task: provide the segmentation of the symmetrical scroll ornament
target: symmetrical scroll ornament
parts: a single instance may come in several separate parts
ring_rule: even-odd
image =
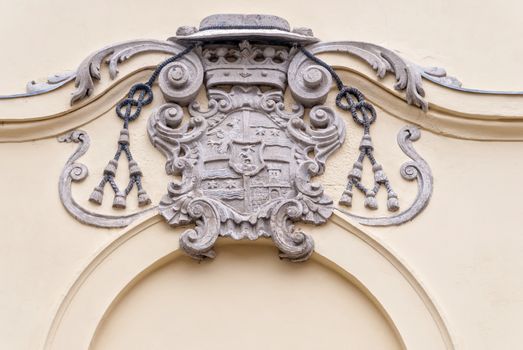
[[[149,199],[141,185],[142,172],[131,155],[128,126],[153,99],[152,86],[156,79],[165,101],[153,111],[147,125],[150,142],[166,157],[165,172],[174,177],[157,208],[171,226],[193,225],[180,236],[180,246],[195,259],[214,258],[214,245],[219,236],[241,239],[271,238],[283,258],[296,262],[308,259],[315,247],[312,238],[294,225],[298,222],[317,225],[325,223],[334,211],[334,203],[324,192],[323,186],[312,179],[324,173],[328,157],[343,145],[345,138],[345,123],[332,108],[323,104],[334,82],[339,91],[335,103],[340,109],[350,112],[356,124],[364,129],[359,156],[350,172],[346,189],[339,204],[351,206],[353,188],[362,191],[366,195],[365,206],[370,209],[377,209],[376,193],[383,186],[388,194],[387,207],[392,212],[398,212],[389,217],[362,217],[337,209],[365,225],[397,225],[412,219],[427,205],[432,189],[432,177],[428,165],[414,150],[411,143],[419,138],[419,130],[414,127],[405,127],[398,136],[399,147],[413,160],[400,169],[405,180],[418,179],[419,195],[409,209],[399,212],[399,200],[381,165],[376,160],[370,132],[371,126],[376,120],[376,111],[359,90],[345,85],[333,68],[314,54],[328,51],[345,52],[364,59],[383,77],[388,71],[396,74],[396,88],[405,91],[409,103],[428,109],[421,83],[423,73],[444,79],[443,71],[423,69],[407,62],[391,51],[375,45],[354,42],[320,43],[306,27],[291,30],[288,23],[279,17],[258,15],[217,15],[204,18],[199,28],[181,27],[170,41],[134,41],[107,47],[86,58],[76,72],[76,89],[72,102],[87,96],[94,90],[94,79],[99,79],[102,62],[106,59],[112,79],[117,73],[117,63],[142,52],[159,51],[175,55],[157,66],[147,82],[134,85],[116,108],[116,113],[123,121],[116,154],[105,169],[102,180],[90,197],[91,202],[101,203],[103,187],[108,182],[115,192],[113,207],[125,208],[125,198],[135,184],[138,188],[139,205],[148,205]],[[88,136],[77,130],[62,140],[80,142],[80,147],[67,163],[60,181],[60,195],[67,210],[81,222],[104,227],[123,227],[142,213],[113,217],[95,214],[80,207],[71,197],[70,183],[87,177],[87,167],[73,162],[88,150]],[[120,190],[113,179],[121,153],[128,157],[130,180],[126,190]],[[363,158],[369,158],[374,174],[374,185],[368,188],[362,182]],[[288,83],[296,104],[289,108],[285,106],[284,95]],[[209,101],[205,107],[195,100],[203,85]]]

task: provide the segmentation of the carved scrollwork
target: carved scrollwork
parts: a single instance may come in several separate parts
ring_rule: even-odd
[[[415,105],[421,108],[425,111],[428,109],[428,102],[424,99],[425,93],[422,84],[422,76],[427,77],[427,75],[439,78],[434,80],[441,81],[446,74],[443,70],[435,68],[429,69],[424,69],[417,65],[411,63],[401,57],[393,51],[377,45],[363,42],[345,41],[339,42],[328,42],[315,44],[307,47],[307,50],[314,54],[329,52],[338,52],[347,53],[363,60],[371,66],[376,72],[378,77],[381,79],[389,72],[394,74],[396,79],[395,89],[401,91],[405,91],[406,95],[407,103]],[[305,104],[312,100],[316,97],[317,102],[322,103],[327,95],[323,95],[326,88],[323,84],[318,84],[317,89],[304,88],[307,75],[312,63],[303,53],[299,52],[294,56],[289,66],[289,76],[298,78],[289,80],[289,86],[296,100]],[[311,93],[315,97],[310,97],[307,92]],[[314,74],[319,77],[319,73]],[[454,77],[453,81],[457,81]]]
[[[320,170],[315,175],[320,175],[323,171],[326,158],[341,146],[345,139],[345,124],[330,107],[324,106],[315,106],[310,110],[309,117],[312,128],[305,123],[303,119],[295,117],[290,120],[288,129],[291,137],[304,146],[304,152],[314,151],[314,159],[320,166]],[[307,157],[303,153],[301,157]]]
[[[160,52],[174,55],[184,50],[183,46],[169,41],[153,40],[135,40],[112,45],[108,46],[97,51],[89,56],[81,63],[76,71],[75,85],[76,89],[73,93],[71,100],[71,104],[91,95],[94,90],[94,79],[99,80],[101,77],[100,71],[103,62],[108,63],[110,79],[114,79],[118,73],[118,64],[127,60],[140,53],[149,52]],[[191,54],[197,59],[197,55]]]
[[[154,111],[149,119],[148,126],[148,133],[152,144],[164,154],[167,158],[166,169],[167,174],[174,175],[182,174],[182,171],[193,165],[198,158],[198,154],[197,149],[189,149],[188,144],[201,138],[204,134],[207,124],[206,120],[200,116],[192,117],[189,123],[181,125],[183,117],[183,110],[178,104],[168,103],[159,107]],[[184,178],[181,183],[174,186],[181,190],[187,187],[190,179]]]
[[[412,205],[407,209],[395,215],[384,217],[365,217],[353,214],[339,208],[335,208],[340,212],[364,225],[371,226],[380,226],[399,225],[411,220],[421,212],[427,205],[430,199],[433,188],[433,179],[431,169],[425,160],[417,153],[412,144],[413,141],[417,141],[421,135],[420,131],[417,127],[409,125],[402,128],[397,136],[397,142],[402,151],[413,160],[403,164],[400,169],[400,173],[403,178],[410,181],[417,180],[418,186],[418,193]]]
[[[300,230],[295,228],[291,221],[299,221],[303,214],[303,206],[298,200],[288,200],[281,203],[275,207],[270,222],[272,233],[272,238],[275,244],[280,249],[280,258],[288,259],[294,262],[300,262],[308,259],[312,253],[314,248],[314,243],[311,237]]]
[[[76,130],[57,138],[59,142],[69,142],[79,143],[78,147],[65,164],[59,179],[59,193],[61,201],[66,210],[76,219],[85,224],[99,227],[112,228],[116,228],[128,226],[132,222],[145,214],[157,208],[155,207],[132,214],[128,215],[119,215],[115,216],[96,213],[84,208],[77,203],[72,196],[71,189],[72,182],[79,182],[84,180],[88,175],[88,168],[83,164],[74,162],[86,153],[90,144],[90,139],[86,131]]]
[[[187,105],[195,99],[203,83],[203,67],[199,58],[194,54],[188,54],[181,61],[172,62],[163,68],[159,76],[159,85],[166,101],[178,103],[183,106]]]
[[[66,84],[72,80],[75,79],[76,73],[75,71],[65,71],[48,76],[46,82],[41,82],[31,81],[27,83],[26,88],[26,94],[28,96],[41,94],[50,91],[54,90]]]
[[[332,86],[332,78],[330,74],[325,68],[313,63],[308,60],[304,60],[299,62],[293,59],[289,67],[289,88],[294,99],[298,101],[305,106],[308,107],[324,103]]]
[[[76,88],[72,102],[88,96],[94,89],[94,79],[99,79],[102,62],[107,62],[111,79],[117,75],[117,64],[141,52],[155,51],[176,55],[158,65],[147,84],[136,84],[123,101],[128,108],[125,114],[117,107],[117,114],[125,120],[119,141],[119,152],[104,171],[113,177],[119,155],[123,149],[131,160],[127,124],[133,120],[132,107],[138,111],[152,100],[151,85],[157,77],[165,102],[154,110],[146,125],[151,142],[166,158],[165,171],[173,177],[158,207],[159,212],[171,226],[194,225],[180,236],[180,247],[195,259],[214,258],[213,247],[218,237],[255,240],[261,237],[271,238],[280,251],[280,256],[291,261],[302,261],[309,258],[314,248],[313,239],[295,227],[296,221],[318,225],[326,222],[334,209],[333,201],[314,178],[324,173],[327,160],[345,141],[345,124],[330,107],[322,105],[332,87],[333,79],[340,91],[336,99],[336,106],[351,113],[354,120],[364,128],[364,135],[360,144],[360,155],[351,172],[345,195],[352,197],[352,187],[366,192],[366,207],[376,209],[376,194],[381,185],[388,190],[388,210],[399,211],[399,202],[381,166],[374,158],[369,126],[376,120],[375,109],[356,88],[346,86],[333,69],[313,54],[325,52],[344,52],[360,58],[372,66],[381,79],[389,72],[394,73],[397,81],[395,88],[406,92],[407,101],[427,110],[427,102],[423,99],[422,76],[429,76],[442,81],[446,75],[442,70],[421,68],[404,60],[395,53],[376,45],[354,42],[323,43],[304,47],[296,44],[316,42],[312,35],[295,33],[290,36],[301,41],[279,42],[290,35],[285,29],[276,37],[273,29],[259,28],[260,20],[272,21],[271,17],[227,15],[216,17],[219,23],[224,20],[255,21],[249,27],[254,36],[236,36],[234,28],[222,28],[224,37],[209,36],[207,31],[180,30],[180,36],[173,39],[190,45],[186,47],[173,42],[144,40],[112,45],[94,53],[83,61],[76,72]],[[393,216],[369,218],[338,210],[366,225],[397,225],[412,219],[427,205],[432,191],[432,175],[427,164],[412,147],[412,141],[419,139],[419,129],[407,126],[398,135],[399,146],[412,160],[402,165],[400,172],[405,180],[418,180],[419,194],[410,208]],[[82,208],[71,197],[71,181],[83,181],[87,175],[88,169],[75,161],[88,150],[89,140],[87,134],[79,131],[67,135],[61,141],[81,143],[79,147],[67,162],[60,178],[60,195],[65,208],[81,222],[102,227],[124,227],[145,212],[124,216],[99,215]],[[371,161],[375,186],[370,190],[359,182],[362,168],[361,163],[366,156]],[[288,111],[283,100],[288,81],[291,94],[298,103]],[[194,100],[204,82],[209,103],[204,107]],[[142,174],[136,164],[129,162],[134,177]],[[305,106],[310,108],[309,117],[304,119]],[[187,107],[189,116],[185,119],[183,107]],[[138,91],[141,96],[136,100],[132,98]],[[113,180],[113,190],[119,190]]]
[[[311,109],[309,115],[310,127],[301,118],[295,117],[290,120],[288,126],[288,131],[291,138],[302,146],[296,152],[296,156],[298,163],[295,180],[296,189],[303,195],[300,199],[304,205],[302,221],[318,225],[325,222],[331,216],[333,201],[324,194],[323,187],[318,183],[312,182],[310,178],[323,174],[325,167],[325,161],[330,155],[341,146],[345,138],[345,124],[330,107],[323,106],[316,106]]]
[[[212,247],[218,235],[235,239],[256,239],[260,237],[272,237],[281,252],[281,256],[292,261],[302,261],[309,257],[313,248],[312,239],[292,227],[291,221],[300,221],[317,224],[324,223],[332,214],[333,202],[324,192],[322,186],[311,182],[311,178],[322,173],[327,157],[342,145],[345,135],[345,125],[329,107],[317,106],[310,111],[310,126],[303,121],[303,106],[295,106],[292,111],[285,111],[282,91],[270,90],[263,92],[256,86],[234,86],[228,91],[221,89],[210,89],[208,93],[210,99],[208,109],[204,110],[195,103],[189,107],[190,119],[183,124],[182,111],[178,105],[166,104],[154,111],[149,121],[148,130],[152,142],[167,158],[166,168],[169,174],[181,175],[182,181],[170,183],[167,195],[162,198],[159,207],[160,212],[171,225],[196,224],[196,228],[186,231],[182,237],[181,246],[192,256],[198,259],[215,256]]]
[[[196,221],[196,227],[185,231],[180,238],[180,245],[190,256],[196,259],[210,258],[214,258],[215,254],[213,248],[214,244],[220,233],[220,226],[219,213],[212,203],[202,198],[196,198],[187,204],[187,214]]]

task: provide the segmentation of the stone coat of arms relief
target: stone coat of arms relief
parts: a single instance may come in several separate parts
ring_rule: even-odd
[[[204,111],[197,106],[189,107],[189,122],[183,123],[183,111],[177,104],[168,103],[156,110],[150,119],[148,131],[153,144],[167,156],[167,172],[183,176],[181,182],[171,182],[168,193],[160,202],[159,211],[172,226],[196,222],[197,227],[182,234],[181,243],[184,249],[193,256],[213,256],[212,247],[218,236],[252,240],[262,237],[271,238],[282,253],[282,257],[297,261],[308,258],[313,249],[313,241],[309,236],[294,228],[291,221],[300,221],[316,224],[323,224],[332,213],[333,201],[325,195],[321,185],[310,182],[312,177],[323,173],[327,157],[338,148],[345,139],[345,125],[328,106],[316,106],[309,112],[310,126],[303,121],[304,108],[298,105],[293,112],[284,111],[282,91],[274,89],[262,92],[259,87],[235,85],[229,91],[214,89],[209,90],[209,109]]]
[[[71,197],[71,183],[87,178],[87,167],[76,162],[89,148],[89,137],[85,132],[75,131],[63,137],[62,141],[80,142],[80,146],[67,162],[60,178],[60,196],[66,209],[81,222],[100,227],[124,227],[148,210],[157,210],[171,226],[194,225],[181,235],[180,245],[189,255],[198,259],[214,257],[213,247],[218,237],[255,240],[261,237],[272,239],[282,258],[297,262],[308,259],[315,247],[312,238],[294,226],[296,222],[318,225],[325,223],[335,209],[365,225],[399,225],[412,219],[427,205],[432,189],[432,176],[429,167],[411,145],[420,137],[419,130],[412,126],[405,127],[398,133],[398,145],[412,159],[401,167],[401,175],[407,180],[417,180],[419,192],[414,202],[405,210],[399,211],[398,196],[393,190],[382,167],[374,157],[369,125],[375,121],[374,109],[357,89],[342,87],[339,77],[327,64],[311,55],[328,51],[344,52],[358,56],[373,66],[382,77],[389,70],[396,74],[399,89],[407,92],[408,102],[426,108],[422,95],[420,68],[407,63],[391,51],[369,44],[351,42],[319,43],[308,28],[291,29],[286,21],[274,16],[250,15],[216,15],[203,19],[199,29],[182,26],[170,41],[130,42],[103,49],[86,59],[76,73],[75,101],[90,94],[102,62],[106,59],[114,77],[118,62],[142,52],[153,51],[166,52],[176,56],[158,66],[148,83],[134,85],[126,99],[117,106],[117,113],[125,122],[117,145],[131,159],[128,125],[152,99],[151,84],[157,79],[165,102],[154,110],[148,121],[147,131],[151,142],[167,159],[165,167],[167,174],[175,176],[157,207],[129,215],[101,215],[83,208]],[[380,187],[386,188],[389,198],[387,205],[392,214],[386,217],[362,217],[337,207],[313,178],[324,173],[327,160],[345,141],[346,125],[333,108],[324,104],[334,81],[349,105],[336,104],[350,111],[366,132],[360,145],[361,157],[370,157],[375,180],[374,187],[366,188],[361,182],[361,165],[358,160],[349,174],[349,184],[339,203],[350,206],[353,188],[364,192],[369,210],[377,207],[375,196]],[[101,204],[105,183],[110,184],[115,193],[114,208],[125,208],[125,198],[131,190],[120,190],[113,182],[118,160],[116,156],[106,167],[102,181],[91,196],[90,201]],[[143,206],[150,201],[141,184],[142,173],[133,159],[128,189],[136,183]],[[203,106],[196,102],[196,96],[203,86],[207,94],[208,106]],[[296,104],[286,108],[284,93],[288,87]]]
[[[148,130],[151,141],[167,158],[166,172],[181,176],[183,180],[169,184],[168,194],[159,203],[159,211],[171,226],[196,223],[196,227],[183,233],[180,241],[184,250],[194,257],[214,257],[212,248],[218,236],[252,240],[262,237],[271,238],[280,251],[282,257],[295,261],[307,259],[313,251],[313,239],[293,226],[293,220],[322,225],[332,213],[333,201],[325,195],[321,185],[311,182],[311,177],[323,174],[326,158],[343,144],[345,136],[345,125],[331,108],[319,104],[309,111],[309,126],[304,120],[305,108],[298,104],[290,111],[285,111],[283,95],[287,79],[287,69],[294,49],[269,45],[252,45],[246,40],[234,45],[204,48],[202,52],[209,103],[206,110],[196,102],[188,106],[189,118],[184,123],[183,109],[177,104],[170,102],[159,107],[149,119]]]

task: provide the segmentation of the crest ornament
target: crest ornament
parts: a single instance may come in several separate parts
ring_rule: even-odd
[[[318,225],[324,223],[332,213],[333,201],[325,195],[321,185],[311,182],[311,178],[323,173],[327,157],[342,145],[345,137],[345,124],[328,106],[317,106],[310,111],[310,126],[303,120],[304,108],[296,105],[292,111],[284,110],[282,90],[261,91],[258,86],[245,86],[235,85],[229,91],[214,89],[209,92],[209,109],[203,110],[195,103],[189,109],[190,118],[184,123],[182,108],[173,104],[164,104],[154,112],[149,121],[148,130],[152,143],[167,156],[166,172],[181,176],[181,181],[170,183],[167,195],[160,201],[159,211],[172,226],[196,223],[196,227],[183,233],[180,241],[183,248],[194,258],[214,257],[213,245],[218,236],[252,240],[262,237],[271,238],[281,252],[281,257],[294,261],[300,261],[308,258],[313,251],[313,241],[309,236],[294,227],[293,222],[301,221]]]
[[[153,101],[152,85],[157,81],[165,102],[153,111],[146,125],[151,143],[166,157],[165,171],[174,177],[158,205],[129,215],[101,215],[84,208],[71,197],[71,183],[86,179],[88,172],[86,166],[76,162],[89,148],[89,137],[84,131],[74,131],[62,137],[61,141],[79,143],[78,148],[66,164],[60,178],[60,197],[67,211],[80,222],[100,227],[125,227],[148,211],[156,209],[171,226],[195,225],[180,235],[180,246],[195,259],[214,258],[213,247],[218,237],[254,240],[260,238],[272,239],[282,258],[295,262],[307,260],[315,248],[312,238],[294,225],[299,222],[316,225],[325,224],[334,210],[365,225],[382,226],[403,224],[418,215],[427,205],[432,192],[432,174],[427,162],[415,151],[412,142],[420,138],[420,130],[408,125],[398,133],[398,145],[411,160],[401,166],[400,173],[404,179],[418,182],[418,195],[407,209],[400,211],[399,197],[385,173],[384,166],[376,161],[370,127],[376,120],[376,111],[357,88],[346,86],[333,68],[315,55],[324,52],[340,52],[358,57],[373,67],[380,78],[390,72],[396,75],[396,89],[405,91],[407,102],[427,110],[421,77],[429,73],[406,61],[393,52],[377,45],[355,42],[319,43],[308,28],[291,29],[287,21],[276,16],[256,15],[213,15],[202,20],[199,28],[181,27],[169,41],[144,40],[127,42],[107,47],[86,58],[75,73],[66,78],[75,80],[76,89],[72,98],[73,103],[91,94],[94,89],[94,79],[99,79],[102,62],[108,62],[111,79],[116,76],[118,63],[140,53],[151,51],[168,53],[173,56],[158,65],[146,83],[134,84],[124,100],[117,104],[116,113],[123,121],[116,155],[106,167],[102,180],[91,195],[91,202],[101,203],[104,186],[108,183],[115,193],[114,208],[125,208],[125,198],[136,184],[140,206],[149,205],[149,199],[141,185],[143,173],[130,151],[129,123],[138,118],[142,108]],[[324,173],[328,157],[341,147],[345,139],[346,122],[329,106],[323,105],[334,84],[338,90],[335,106],[350,113],[355,124],[364,129],[358,158],[348,173],[347,185],[337,204],[325,194],[322,186],[313,179]],[[339,206],[351,207],[353,190],[361,191],[366,196],[364,204],[367,209],[378,209],[377,193],[380,188],[387,190],[387,208],[392,214],[382,217],[357,215]],[[120,154],[125,154],[129,161],[129,184],[125,190],[119,189],[114,180]],[[365,186],[362,180],[364,158],[370,159],[374,180],[372,187]],[[203,86],[207,96],[207,106],[201,105],[195,100]],[[287,86],[296,104],[286,108],[284,96]],[[439,77],[446,74],[438,70]]]

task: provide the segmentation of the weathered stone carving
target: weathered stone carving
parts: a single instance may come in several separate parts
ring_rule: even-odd
[[[203,83],[203,68],[200,58],[194,53],[189,53],[179,60],[169,64],[164,68],[162,70],[158,78],[160,87],[166,101],[178,103],[183,106],[186,106],[195,99]],[[180,47],[178,52],[184,48]]]
[[[184,48],[174,41],[181,42],[185,40],[197,40],[202,37],[207,38],[253,39],[273,35],[276,39],[306,44],[311,44],[318,41],[308,28],[296,28],[292,31],[275,33],[273,29],[244,30],[208,29],[202,31],[192,27],[180,27],[177,32],[177,36],[166,41],[156,40],[136,40],[110,45],[95,52],[86,58],[75,71],[69,71],[62,73],[51,75],[46,82],[38,83],[32,81],[27,84],[25,93],[2,95],[0,99],[34,96],[56,90],[74,79],[76,88],[71,99],[71,105],[91,95],[94,89],[94,79],[99,80],[101,67],[104,62],[108,65],[110,78],[114,79],[118,73],[118,64],[127,60],[140,53],[149,52],[159,52],[175,54]],[[312,53],[331,52],[345,52],[361,58],[376,70],[379,78],[383,78],[388,72],[395,73],[397,82],[395,88],[406,91],[407,102],[426,109],[428,103],[423,99],[422,77],[435,83],[449,88],[480,93],[513,93],[517,94],[522,92],[492,91],[462,88],[459,80],[447,75],[446,71],[439,67],[424,67],[411,63],[390,50],[374,44],[350,41],[344,42],[320,43],[309,47]],[[330,78],[322,67],[314,66],[308,73],[305,81],[290,81],[289,85],[293,94],[302,98],[304,105],[312,105],[316,102],[321,103],[330,88]],[[289,68],[289,73],[294,73],[299,69],[306,71],[302,64],[308,68],[310,64],[303,55],[297,55],[297,58]],[[321,88],[324,94],[318,93],[317,101],[307,101],[306,90],[313,88]],[[227,52],[227,45],[221,45],[221,52]],[[303,84],[308,84],[304,89]],[[322,74],[321,80],[318,74]]]
[[[439,81],[447,75],[443,69],[434,67],[425,69],[407,61],[391,50],[369,43],[349,41],[341,42],[328,42],[315,44],[307,47],[308,51],[314,54],[329,52],[338,52],[350,54],[363,60],[375,70],[379,78],[384,78],[388,72],[395,74],[396,80],[395,89],[406,92],[407,103],[415,105],[426,111],[429,105],[424,98],[425,94],[422,85],[422,77],[427,75],[434,77],[432,81]],[[315,85],[311,84],[306,80],[289,80],[289,85],[294,97],[306,98],[311,89],[322,92],[316,101],[310,103],[322,103],[325,99],[332,82],[325,77],[329,75],[325,70],[311,62],[303,53],[298,53],[289,67],[289,75],[292,76],[301,71],[303,76],[314,76]],[[456,78],[448,77],[451,81],[456,82]]]
[[[238,44],[230,45],[222,44],[206,45],[203,49],[202,58],[205,66],[206,82],[206,87],[209,88],[219,85],[230,84],[261,85],[274,87],[283,90],[285,89],[287,80],[287,72],[290,58],[294,54],[294,50],[287,46],[267,45],[252,45],[247,41],[244,40]]]
[[[214,257],[212,247],[218,235],[236,239],[270,237],[281,251],[281,257],[296,261],[304,260],[311,254],[313,247],[312,239],[294,228],[290,221],[302,221],[315,224],[323,224],[332,212],[332,200],[324,194],[321,185],[311,183],[310,178],[324,173],[326,158],[338,148],[345,139],[345,125],[328,106],[316,106],[309,112],[310,126],[303,121],[304,107],[296,106],[292,112],[284,111],[282,91],[276,90],[262,91],[256,86],[245,87],[236,85],[229,91],[218,89],[209,89],[209,108],[204,110],[196,103],[189,108],[190,120],[182,124],[183,112],[179,105],[165,104],[158,108],[150,118],[148,130],[152,142],[167,158],[166,171],[170,174],[182,176],[182,181],[170,183],[167,195],[160,202],[159,211],[171,225],[181,225],[196,221],[197,227],[186,231],[181,238],[182,247],[193,257]]]
[[[174,226],[196,224],[183,233],[180,239],[181,247],[194,258],[214,257],[213,245],[219,236],[241,239],[271,238],[280,251],[281,257],[293,261],[307,260],[313,250],[313,239],[293,226],[296,221],[318,225],[327,221],[334,209],[333,202],[312,178],[324,173],[327,158],[343,144],[345,137],[345,124],[330,107],[323,105],[335,79],[341,95],[344,89],[359,99],[351,102],[348,94],[346,108],[358,108],[364,112],[373,109],[355,90],[341,85],[340,79],[330,66],[310,55],[328,51],[345,52],[365,59],[382,77],[389,71],[396,75],[397,89],[406,91],[408,102],[426,109],[421,82],[422,74],[432,74],[403,60],[393,52],[375,45],[354,42],[318,43],[311,31],[302,28],[292,31],[285,20],[272,16],[248,15],[219,15],[204,19],[199,29],[183,26],[169,42],[147,41],[129,42],[102,49],[82,62],[76,76],[77,87],[72,103],[92,93],[103,60],[108,61],[111,77],[117,74],[117,63],[141,52],[158,51],[184,55],[159,66],[152,77],[158,76],[165,103],[154,110],[148,122],[150,142],[168,158],[165,167],[167,174],[179,177],[169,184],[167,194],[161,199],[158,210],[168,223]],[[419,138],[419,129],[406,126],[398,135],[399,146],[412,160],[401,167],[401,175],[408,180],[418,179],[419,196],[407,210],[388,217],[363,217],[338,209],[339,211],[365,225],[397,225],[412,219],[427,205],[432,191],[432,177],[429,166],[414,150],[411,143]],[[70,182],[83,180],[87,175],[87,167],[73,162],[87,151],[89,140],[85,133],[78,131],[67,135],[62,141],[80,142],[80,146],[67,163],[60,179],[60,195],[66,209],[81,222],[102,227],[123,227],[144,212],[124,216],[108,216],[95,214],[79,206],[71,197]],[[296,104],[289,110],[285,108],[283,96],[288,83]],[[200,106],[195,100],[202,85],[207,90],[208,107]],[[391,211],[400,210],[395,192],[393,202],[388,204]],[[375,176],[390,189],[379,169],[375,169]],[[434,76],[443,77],[441,71],[433,71]],[[306,50],[298,45],[309,45]]]

